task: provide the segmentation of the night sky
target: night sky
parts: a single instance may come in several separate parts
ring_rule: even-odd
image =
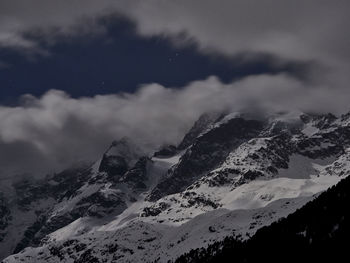
[[[0,48],[0,59],[7,66],[0,69],[0,94],[1,102],[5,104],[17,104],[19,96],[28,93],[38,97],[50,89],[64,90],[73,97],[90,96],[98,94],[104,94],[126,92],[134,92],[141,84],[156,83],[169,87],[181,87],[192,81],[203,79],[213,75],[225,83],[247,76],[267,73],[274,74],[285,72],[302,77],[303,71],[307,70],[307,63],[278,61],[278,58],[267,54],[257,54],[249,60],[245,59],[246,55],[242,53],[226,57],[217,53],[205,54],[199,52],[195,43],[184,46],[176,46],[168,39],[161,36],[145,37],[137,35],[134,23],[125,18],[113,17],[98,22],[106,28],[106,33],[102,35],[89,35],[66,37],[59,38],[55,43],[51,44],[42,39],[42,35],[32,32],[27,33],[26,37],[38,43],[41,49],[45,50],[45,54],[28,54],[12,48]]]

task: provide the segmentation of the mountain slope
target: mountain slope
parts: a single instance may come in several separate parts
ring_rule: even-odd
[[[6,200],[0,202],[0,212],[4,210],[1,221],[4,226],[0,231],[4,237],[0,244],[3,255],[20,252],[7,258],[3,262],[59,262],[63,261],[86,262],[101,262],[118,258],[118,262],[155,261],[165,262],[176,258],[192,249],[208,245],[233,234],[243,240],[248,239],[260,228],[288,215],[304,205],[320,193],[349,175],[350,163],[349,151],[350,143],[350,114],[337,117],[332,115],[280,114],[257,120],[251,119],[243,114],[232,113],[226,115],[220,114],[204,115],[195,124],[178,147],[169,146],[156,152],[152,157],[146,155],[128,139],[114,142],[98,161],[91,165],[68,170],[39,182],[21,182],[13,186],[17,191],[13,207],[20,207],[21,219],[11,219],[15,213]],[[20,228],[16,240],[12,239],[15,228]],[[34,209],[40,204],[41,209]]]

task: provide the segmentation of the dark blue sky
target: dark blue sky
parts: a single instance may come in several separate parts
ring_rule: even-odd
[[[29,33],[27,38],[31,38],[39,43],[41,47],[49,51],[50,56],[40,56],[30,57],[17,50],[0,48],[0,61],[4,62],[10,66],[0,69],[0,102],[4,104],[15,104],[20,95],[27,93],[39,95],[50,89],[58,89],[66,91],[74,97],[123,92],[133,92],[141,84],[155,82],[171,87],[180,87],[191,81],[205,78],[211,75],[215,75],[225,82],[229,82],[235,79],[254,74],[288,72],[292,74],[302,76],[304,68],[297,63],[276,63],[277,58],[262,54],[251,56],[248,61],[243,54],[229,58],[218,55],[205,55],[197,51],[195,44],[184,47],[175,47],[168,39],[157,37],[142,37],[136,34],[134,24],[125,19],[101,19],[108,32],[104,35],[82,36],[71,38],[58,38],[55,44],[47,44],[40,34]]]

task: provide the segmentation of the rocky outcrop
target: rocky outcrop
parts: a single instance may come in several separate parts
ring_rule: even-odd
[[[164,196],[182,191],[205,173],[213,169],[222,163],[233,149],[237,147],[244,142],[258,135],[264,125],[261,122],[253,120],[245,120],[241,118],[235,118],[210,130],[197,138],[192,145],[181,158],[179,163],[168,173],[167,177],[156,186],[148,197],[148,200],[155,201]]]

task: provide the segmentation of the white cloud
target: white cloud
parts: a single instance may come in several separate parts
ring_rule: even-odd
[[[306,111],[331,111],[335,112],[344,111],[348,106],[349,91],[333,95],[333,90],[322,87],[306,86],[301,82],[284,75],[271,76],[267,75],[253,76],[231,84],[222,84],[217,78],[213,77],[203,81],[196,81],[181,89],[170,89],[157,84],[144,85],[135,94],[105,95],[75,99],[70,97],[62,91],[52,90],[39,98],[28,95],[23,98],[23,105],[16,107],[0,106],[0,166],[2,170],[2,174],[11,172],[43,172],[61,169],[79,160],[94,160],[100,156],[112,140],[127,136],[132,138],[149,150],[154,148],[164,143],[178,143],[199,115],[206,111],[223,110],[229,108],[233,110],[250,110],[263,109],[267,111],[300,109]],[[336,103],[328,104],[330,96]]]

